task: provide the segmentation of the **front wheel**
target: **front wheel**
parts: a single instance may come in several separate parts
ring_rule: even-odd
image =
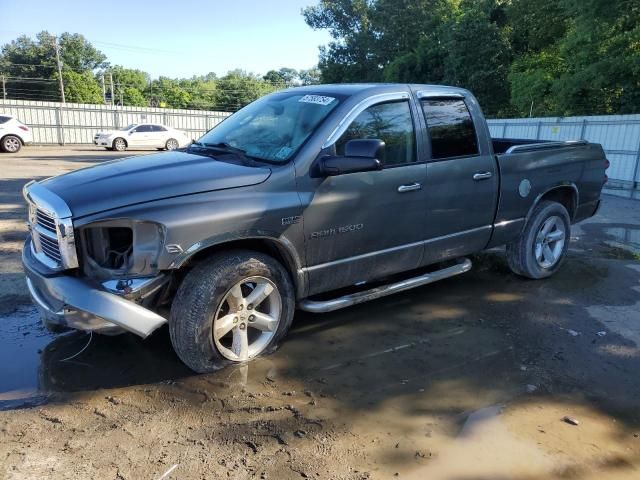
[[[287,272],[282,265],[271,257],[255,252],[239,250],[215,255],[208,260],[196,266],[185,278],[177,292],[172,305],[169,324],[171,340],[175,350],[181,360],[194,371],[202,373],[214,371],[229,364],[245,362],[261,355],[273,352],[289,329],[294,315],[295,301],[292,283]]]
[[[125,151],[127,147],[127,145],[126,141],[122,138],[116,138],[113,142],[113,149],[120,152]]]
[[[513,273],[533,279],[541,279],[551,276],[559,269],[568,249],[571,229],[569,215],[565,207],[557,202],[543,201],[536,207],[520,237],[508,245],[506,250],[508,263]]]
[[[16,153],[22,148],[22,144],[21,140],[17,136],[11,135],[6,135],[2,140],[0,144],[0,149],[7,153]]]

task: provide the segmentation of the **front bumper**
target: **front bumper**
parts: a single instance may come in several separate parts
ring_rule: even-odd
[[[46,324],[111,335],[128,331],[145,338],[162,325],[168,323],[166,319],[128,298],[143,299],[158,292],[169,280],[163,275],[139,282],[139,287],[128,290],[126,296],[113,293],[75,277],[59,272],[50,271],[33,256],[30,237],[25,243],[22,255],[22,260],[26,275],[29,292],[40,313],[42,320]]]

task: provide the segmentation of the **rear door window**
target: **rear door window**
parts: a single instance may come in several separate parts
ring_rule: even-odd
[[[153,131],[151,125],[139,125],[135,130],[136,133],[145,133]]]
[[[11,118],[12,117],[4,116],[0,116],[0,124],[2,124],[8,122]]]
[[[478,155],[479,151],[477,137],[472,117],[463,99],[443,98],[432,98],[421,100],[423,110],[426,120],[431,141],[432,159],[442,159]]]

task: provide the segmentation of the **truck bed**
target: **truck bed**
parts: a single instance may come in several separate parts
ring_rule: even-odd
[[[494,153],[498,155],[533,150],[580,145],[586,145],[588,142],[582,140],[570,141],[553,141],[543,140],[521,139],[495,139],[491,138],[492,142]]]

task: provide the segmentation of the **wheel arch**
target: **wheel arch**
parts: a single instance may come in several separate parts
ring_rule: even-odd
[[[569,214],[570,220],[573,220],[577,211],[579,199],[579,192],[577,186],[573,183],[566,183],[554,186],[539,194],[528,211],[525,224],[529,221],[535,209],[541,201],[545,201],[545,200],[557,202],[564,206]]]
[[[117,139],[121,139],[125,142],[125,146],[128,148],[129,147],[127,139],[121,136],[117,136],[112,140],[111,147],[111,148],[115,148],[115,142]]]
[[[288,240],[281,238],[277,239],[270,237],[257,236],[238,239],[228,240],[201,242],[197,249],[190,249],[183,256],[172,263],[168,268],[183,271],[219,252],[231,250],[250,250],[268,255],[280,262],[287,271],[294,286],[297,298],[302,298],[306,295],[307,287],[307,280],[302,268],[300,259],[293,246]]]
[[[18,134],[14,133],[8,133],[0,137],[0,142],[2,142],[6,137],[11,136],[18,138],[22,146],[26,146],[25,145],[24,139]]]

